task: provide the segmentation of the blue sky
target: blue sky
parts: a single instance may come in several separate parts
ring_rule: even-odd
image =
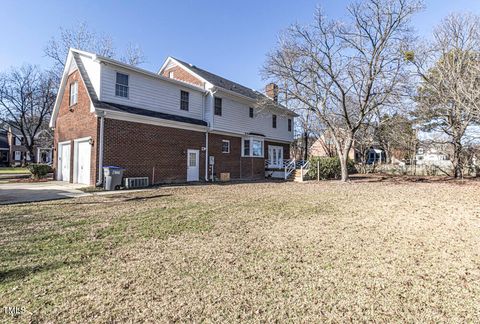
[[[172,55],[215,73],[256,89],[262,89],[265,82],[261,79],[259,71],[265,59],[265,54],[274,46],[278,32],[295,22],[306,23],[312,21],[313,11],[317,5],[322,6],[328,15],[339,18],[344,14],[347,1],[318,0],[314,1],[307,0],[285,1],[277,0],[249,1],[180,1],[32,1],[2,0],[0,14],[0,37],[2,44],[0,51],[0,71],[4,71],[13,65],[20,65],[27,62],[47,67],[51,62],[44,57],[43,50],[46,44],[51,37],[59,34],[59,26],[70,27],[85,21],[96,32],[110,34],[119,52],[129,42],[140,45],[149,61],[141,67],[156,72],[167,56]],[[427,9],[415,17],[414,24],[420,35],[428,36],[436,24],[451,11],[469,11],[480,14],[480,0],[427,0]]]

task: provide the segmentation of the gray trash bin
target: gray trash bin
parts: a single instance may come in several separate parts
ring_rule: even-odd
[[[107,190],[114,190],[119,189],[122,183],[123,173],[124,169],[120,167],[114,166],[105,166],[107,167],[103,167],[104,173],[104,189]]]

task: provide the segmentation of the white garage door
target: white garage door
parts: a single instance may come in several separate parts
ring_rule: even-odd
[[[64,144],[59,144],[58,155],[58,180],[63,181],[70,181],[70,150],[71,146],[69,142]]]
[[[90,184],[90,172],[91,150],[91,146],[88,140],[85,141],[77,142],[77,157],[76,159],[77,163],[76,168],[77,180],[76,182],[83,184]]]

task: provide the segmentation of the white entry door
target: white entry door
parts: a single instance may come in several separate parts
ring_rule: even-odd
[[[70,181],[70,151],[71,147],[70,143],[66,144],[59,144],[59,148],[58,152],[59,152],[57,165],[59,170],[58,171],[58,179],[61,181]]]
[[[76,172],[77,177],[76,182],[82,184],[90,184],[90,173],[91,151],[91,146],[88,140],[82,141],[77,143]]]
[[[282,168],[283,166],[283,147],[279,146],[273,146],[269,145],[268,155],[269,163],[268,163],[270,168]]]
[[[189,149],[187,151],[187,181],[199,181],[199,150],[195,150]]]

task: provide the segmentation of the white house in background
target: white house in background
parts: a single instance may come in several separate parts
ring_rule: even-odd
[[[445,149],[440,145],[423,145],[417,149],[416,158],[416,164],[419,166],[435,166],[443,169],[447,169],[452,167],[453,165]]]

